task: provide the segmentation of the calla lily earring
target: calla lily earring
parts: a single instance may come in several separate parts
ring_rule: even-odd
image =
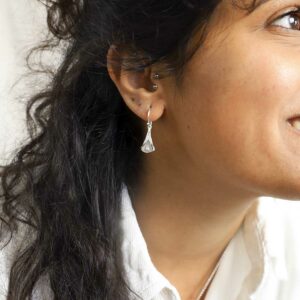
[[[150,153],[154,151],[155,151],[155,147],[154,147],[151,135],[152,123],[149,118],[150,118],[150,112],[151,106],[150,104],[148,111],[148,119],[147,124],[148,130],[144,141],[142,147],[141,145],[141,150],[145,153]],[[160,75],[157,73],[156,72],[153,76],[153,79],[160,79]],[[152,85],[153,91],[157,90],[158,86],[157,84],[154,84]]]
[[[152,123],[153,122],[149,120],[150,114],[151,105],[150,104],[148,111],[148,119],[147,124],[148,130],[144,141],[142,147],[141,145],[141,150],[145,153],[150,153],[154,151],[155,151],[155,147],[154,147],[151,135]]]

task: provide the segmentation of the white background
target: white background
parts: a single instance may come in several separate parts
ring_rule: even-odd
[[[27,133],[25,125],[25,105],[29,97],[32,93],[40,88],[33,80],[23,76],[27,72],[25,58],[29,49],[38,44],[47,32],[45,7],[36,0],[0,0],[0,164],[4,163],[9,160],[13,150],[27,137]]]

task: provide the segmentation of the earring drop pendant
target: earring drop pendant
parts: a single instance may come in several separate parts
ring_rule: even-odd
[[[154,147],[151,135],[152,123],[153,122],[149,120],[150,110],[150,106],[148,112],[148,117],[147,128],[148,128],[146,136],[142,146],[141,145],[141,150],[145,153],[151,153],[151,152],[155,151],[155,147]]]

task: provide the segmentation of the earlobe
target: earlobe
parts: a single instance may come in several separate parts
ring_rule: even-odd
[[[138,103],[136,104],[140,107],[142,104],[140,100],[138,99],[134,99],[136,98],[131,97],[131,100],[136,103]]]

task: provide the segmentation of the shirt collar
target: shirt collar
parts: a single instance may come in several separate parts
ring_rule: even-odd
[[[230,286],[236,285],[240,285],[241,289],[236,299],[242,299],[242,295],[248,295],[250,299],[254,299],[266,279],[271,269],[274,275],[279,279],[287,279],[287,274],[284,250],[284,243],[283,224],[281,224],[280,211],[278,204],[279,199],[268,197],[260,197],[246,214],[242,225],[229,243],[222,256],[219,268],[208,291],[206,299],[214,299],[214,285],[220,286],[224,280],[225,273],[230,268],[229,263],[233,267],[244,265],[244,276],[238,270],[239,276],[235,277],[236,283],[230,282]],[[160,293],[162,289],[166,288],[173,292],[180,299],[179,295],[175,287],[156,268],[152,262],[148,251],[146,243],[139,226],[136,217],[128,192],[127,187],[123,185],[121,200],[120,239],[120,248],[124,269],[127,275],[128,283],[132,290],[138,294],[143,300],[152,299],[156,295]],[[235,255],[244,248],[244,254]],[[224,292],[228,286],[224,284]],[[237,257],[242,261],[239,264]]]
[[[123,185],[121,200],[121,208],[119,233],[120,233],[119,243],[120,254],[122,258],[124,269],[126,273],[129,287],[144,300],[151,299],[161,291],[165,287],[167,287],[177,294],[177,292],[167,278],[160,273],[152,262],[148,250],[147,245],[141,231],[136,218],[135,212],[132,206],[131,200],[128,193],[127,187]]]

